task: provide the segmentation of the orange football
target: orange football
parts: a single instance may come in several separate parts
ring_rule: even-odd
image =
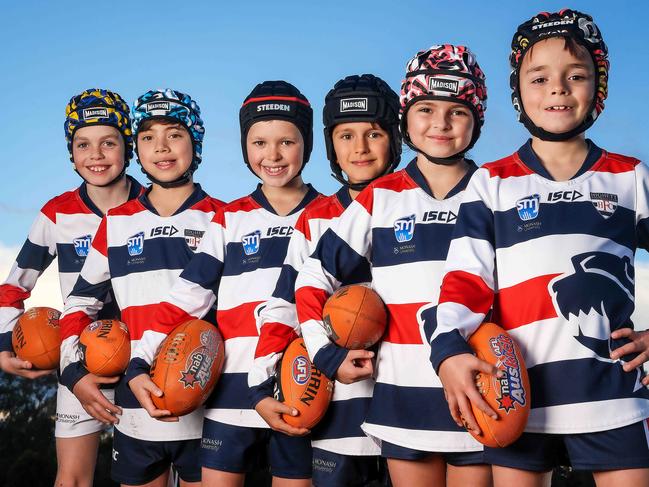
[[[82,332],[79,339],[79,346],[82,362],[88,371],[99,376],[114,376],[122,374],[126,369],[129,363],[131,350],[130,345],[130,339],[127,326],[118,320],[106,319],[90,323]]]
[[[162,397],[151,396],[156,408],[170,411],[175,416],[188,414],[203,404],[214,388],[221,373],[225,356],[223,339],[214,325],[202,320],[190,320],[176,327],[162,343],[154,358],[150,373],[152,380],[163,392]]]
[[[18,320],[12,332],[12,345],[17,356],[21,359],[31,362],[35,368],[43,370],[55,369],[59,367],[61,341],[59,325],[60,311],[47,307],[34,307],[25,311]]]
[[[498,419],[494,420],[476,407],[472,405],[473,413],[481,430],[481,435],[472,434],[480,442],[489,447],[503,447],[509,445],[518,439],[525,429],[530,411],[531,395],[528,374],[520,349],[509,334],[501,327],[492,323],[483,323],[471,337],[468,342],[478,358],[495,365],[505,373],[501,379],[486,373],[478,373],[476,383],[480,392],[485,400],[498,415]]]
[[[384,334],[387,323],[387,314],[385,306],[379,295],[368,286],[364,285],[350,285],[339,288],[327,301],[323,309],[323,321],[328,334],[335,343],[342,347],[349,349],[366,349],[378,342]]]
[[[281,415],[283,419],[290,425],[309,429],[316,425],[325,414],[333,394],[334,383],[329,379],[310,362],[303,338],[298,338],[291,343],[284,353],[279,367],[280,371],[278,386],[279,395],[278,400],[298,410],[298,416]]]

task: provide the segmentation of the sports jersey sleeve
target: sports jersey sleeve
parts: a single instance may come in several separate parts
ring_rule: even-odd
[[[104,300],[108,296],[111,289],[110,272],[108,260],[107,241],[107,218],[104,216],[94,237],[87,257],[72,291],[65,300],[63,313],[60,320],[60,328],[62,341],[61,350],[60,367],[61,373],[60,382],[72,391],[77,382],[89,372],[82,365],[78,347],[80,334],[87,325],[95,320],[99,312],[104,306]]]
[[[329,228],[320,238],[313,254],[306,259],[297,277],[295,289],[296,308],[299,323],[304,337],[308,352],[315,366],[329,378],[333,378],[348,351],[331,342],[323,332],[325,328],[322,319],[324,305],[328,297],[343,284],[352,284],[371,281],[370,258],[372,247],[372,220],[373,190],[371,186],[362,191],[357,198],[343,213],[334,228]]]
[[[24,310],[24,301],[28,298],[38,279],[56,256],[55,220],[56,216],[54,212],[49,210],[49,205],[45,205],[33,223],[27,239],[23,245],[14,263],[6,280],[0,287],[0,351],[13,351],[11,335],[18,319]]]
[[[649,250],[649,169],[644,163],[638,163],[635,168],[636,180],[636,228],[638,247]]]
[[[156,307],[153,315],[151,328],[145,331],[132,353],[130,362],[126,372],[126,380],[128,381],[140,374],[149,373],[151,364],[159,346],[175,327],[189,319],[202,319],[214,306],[222,274],[225,250],[225,224],[224,213],[219,209],[208,226],[196,252],[175,282],[167,298]]]
[[[451,356],[463,353],[473,353],[466,341],[482,322],[491,308],[494,298],[495,276],[495,252],[494,217],[488,192],[490,180],[488,170],[478,169],[468,184],[463,202],[460,207],[446,262],[445,276],[442,282],[437,312],[431,319],[437,319],[435,324],[426,323],[425,328],[433,331],[431,337],[431,363],[437,373],[443,360]]]

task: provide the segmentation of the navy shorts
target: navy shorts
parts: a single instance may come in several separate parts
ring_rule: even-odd
[[[479,465],[489,463],[485,461],[484,451],[468,452],[434,452],[417,450],[399,446],[382,440],[381,449],[381,456],[389,459],[412,460],[422,460],[432,455],[441,455],[445,462],[451,465],[456,466]]]
[[[364,486],[373,481],[378,481],[381,477],[379,466],[380,457],[376,456],[361,456],[345,455],[331,452],[313,447],[313,474],[312,481],[314,486],[319,487],[349,487]]]
[[[264,450],[268,449],[268,455],[272,476],[295,479],[310,479],[312,472],[312,452],[310,436],[302,437],[293,437],[264,428],[241,427],[222,423],[205,418],[203,426],[203,435],[200,451],[200,462],[203,467],[223,471],[237,473],[244,473],[252,471],[256,466],[256,460],[263,456]]]
[[[647,420],[623,427],[600,432],[573,434],[557,434],[525,433],[513,444],[504,448],[485,448],[485,460],[490,464],[525,470],[541,472],[548,471],[561,464],[567,456],[574,470],[599,471],[649,467],[649,431]]]
[[[133,485],[139,485],[147,483],[159,477],[173,465],[180,478],[187,482],[197,482],[201,480],[201,469],[198,459],[198,455],[200,447],[200,439],[175,441],[147,441],[128,436],[115,429],[114,434],[112,455],[111,478],[118,483]]]

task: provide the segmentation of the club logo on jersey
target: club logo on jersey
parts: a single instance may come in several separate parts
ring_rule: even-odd
[[[144,232],[140,232],[128,238],[127,243],[127,251],[130,256],[136,256],[142,254],[144,245]]]
[[[364,112],[368,111],[368,98],[348,98],[340,100],[340,113],[349,112]]]
[[[607,219],[613,215],[616,210],[618,206],[618,197],[616,194],[596,192],[591,192],[590,195],[591,201],[600,215],[604,218]]]
[[[219,352],[219,344],[214,330],[206,330],[201,333],[200,339],[201,344],[189,354],[185,366],[185,370],[180,372],[181,378],[178,380],[183,384],[184,388],[194,388],[194,384],[198,383],[201,388],[205,389],[212,375],[212,365]]]
[[[306,384],[309,380],[311,375],[311,365],[308,359],[304,356],[300,355],[295,358],[292,365],[292,375],[293,379],[298,385],[302,385]]]
[[[395,221],[393,225],[394,229],[395,237],[398,242],[407,242],[413,239],[415,228],[415,215],[413,214],[408,216],[400,218]]]
[[[90,235],[87,235],[73,239],[73,243],[76,254],[80,257],[87,257],[90,249],[91,242],[92,236]]]
[[[107,108],[86,108],[88,109],[83,109],[82,116],[84,120],[94,119],[101,118],[108,118],[108,112]]]
[[[438,91],[450,93],[457,95],[459,92],[459,81],[445,78],[435,77],[430,76],[428,84],[428,91]]]
[[[549,283],[548,288],[552,296],[554,306],[558,316],[565,318],[573,328],[573,335],[578,342],[589,349],[601,360],[610,362],[609,351],[624,344],[625,340],[610,340],[610,333],[619,328],[630,326],[630,317],[634,309],[634,270],[632,257],[628,256],[621,257],[607,252],[594,251],[575,255],[571,260],[574,271],[559,275]],[[632,360],[625,355],[624,360]],[[609,326],[601,326],[607,322]]]
[[[188,246],[192,251],[196,251],[198,247],[205,232],[197,230],[185,229],[184,232],[184,237],[186,242]]]
[[[527,221],[535,219],[538,216],[540,207],[540,197],[537,193],[520,199],[516,201],[516,206],[520,220]]]
[[[245,255],[253,255],[258,252],[260,247],[261,233],[258,229],[254,231],[243,236],[241,241]]]
[[[167,236],[172,236],[178,233],[178,229],[172,225],[166,225],[164,226],[159,226],[151,229],[150,237]]]
[[[161,111],[168,112],[170,109],[170,103],[167,101],[155,101],[157,102],[153,102],[147,103],[146,107],[146,111],[148,112]]]
[[[511,410],[516,408],[517,404],[523,407],[526,405],[525,391],[522,384],[521,375],[521,366],[515,351],[513,341],[508,335],[502,334],[490,339],[490,347],[497,360],[496,366],[505,372],[504,376],[496,379],[499,389],[497,393],[498,409],[503,409],[507,414]]]

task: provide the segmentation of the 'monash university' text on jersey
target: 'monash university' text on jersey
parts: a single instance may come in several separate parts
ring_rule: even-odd
[[[541,164],[528,143],[512,156],[485,165],[476,172],[467,189],[450,249],[437,312],[437,326],[432,339],[432,360],[436,369],[449,356],[468,351],[465,340],[472,334],[492,307],[492,320],[507,329],[520,346],[529,372],[531,387],[531,412],[526,431],[563,434],[592,432],[618,428],[649,417],[649,391],[640,384],[641,371],[624,372],[620,361],[610,360],[610,350],[622,345],[609,339],[612,330],[632,326],[630,318],[634,308],[634,255],[636,248],[649,246],[649,170],[637,160],[603,151],[590,142],[589,153],[580,171],[569,181],[554,181]],[[508,378],[510,393],[507,408],[528,401],[513,378]]]
[[[176,325],[188,319],[203,317],[216,302],[218,328],[224,340],[226,355],[222,374],[213,393],[206,403],[205,417],[222,423],[252,427],[269,427],[250,405],[247,375],[252,366],[259,335],[259,313],[271,295],[276,285],[295,223],[301,212],[318,194],[311,186],[300,204],[288,215],[280,216],[273,209],[259,186],[251,195],[235,200],[216,213],[209,226],[198,251],[157,309],[153,319],[154,327],[134,352],[127,376],[132,377],[148,371],[158,345]]]
[[[277,363],[299,327],[295,305],[295,281],[303,262],[313,253],[320,238],[335,222],[352,201],[347,188],[343,187],[334,195],[316,200],[307,206],[299,218],[289,244],[287,255],[273,297],[261,311],[261,332],[255,355],[255,363],[248,376],[248,382],[252,389],[253,405],[271,392]],[[348,455],[376,455],[380,453],[376,443],[366,436],[361,429],[371,398],[374,380],[368,379],[351,384],[336,382],[331,403],[325,417],[312,431],[312,445],[317,448]],[[330,341],[325,329],[313,320],[297,331],[302,334],[310,356],[317,366],[321,357],[335,355],[334,360],[325,360],[322,364],[330,369],[322,372],[331,378],[335,377],[337,368],[348,352]]]
[[[89,251],[92,238],[95,234],[103,215],[89,197],[85,182],[79,188],[62,194],[50,200],[44,205],[36,219],[7,279],[0,287],[0,351],[13,351],[11,335],[17,320],[24,310],[24,301],[28,298],[38,279],[55,257],[58,257],[59,280],[62,299],[66,298],[72,289]],[[138,196],[142,190],[142,186],[134,179],[127,175],[130,182],[129,200]],[[103,315],[107,318],[116,317],[119,313],[115,306],[111,304]]]
[[[223,203],[210,197],[196,184],[192,194],[173,216],[161,217],[150,203],[146,193],[136,199],[109,211],[106,217],[102,220],[76,284],[65,302],[65,309],[60,323],[62,339],[61,356],[61,382],[71,390],[87,372],[79,361],[78,338],[84,327],[95,319],[102,308],[104,295],[112,288],[118,306],[121,311],[121,320],[128,326],[132,352],[151,325],[151,311],[166,297],[173,283],[192,257],[211,219]],[[129,436],[152,441],[195,439],[201,437],[202,411],[181,417],[179,423],[164,423],[150,417],[130,391],[126,381],[122,380],[116,387],[115,402],[124,410],[116,429]]]
[[[387,306],[389,323],[377,354],[376,379],[373,396],[363,429],[369,435],[403,447],[427,451],[479,451],[483,448],[469,434],[458,427],[451,418],[441,384],[429,361],[430,348],[417,318],[417,312],[424,305],[437,300],[445,260],[463,191],[476,165],[471,164],[471,169],[444,200],[435,200],[414,159],[405,169],[377,180],[365,189],[340,217],[335,227],[322,236],[313,255],[305,261],[296,281],[296,301],[298,317],[302,327],[322,326],[322,311],[325,300],[344,282],[370,282]],[[320,360],[323,371],[328,369],[327,360]],[[326,351],[330,347],[324,347],[316,356]]]

